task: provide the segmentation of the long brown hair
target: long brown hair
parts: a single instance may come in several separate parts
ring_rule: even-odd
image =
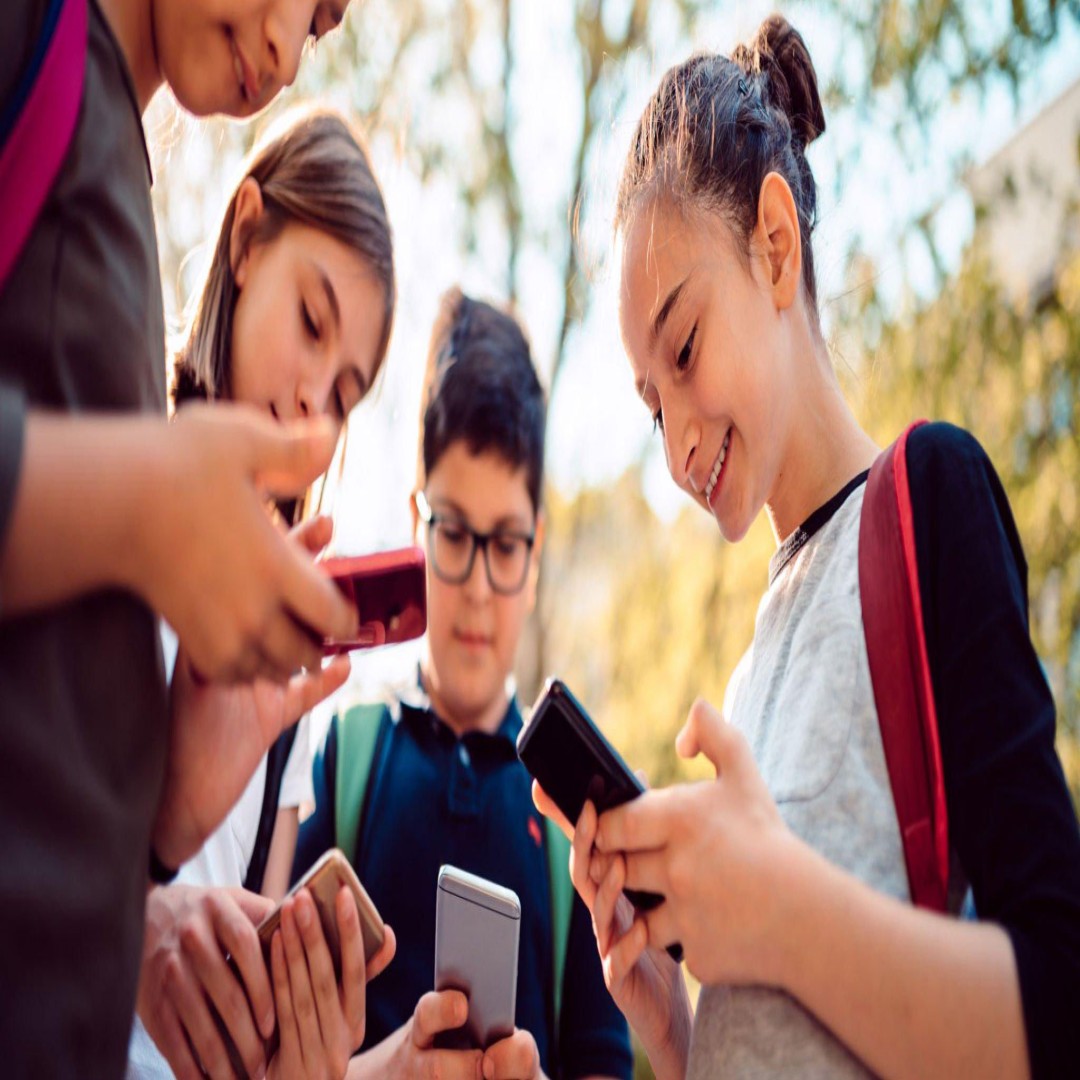
[[[258,181],[265,210],[244,243],[269,243],[290,223],[304,224],[325,232],[361,255],[384,289],[383,323],[375,370],[380,368],[388,346],[396,297],[391,230],[383,198],[363,143],[342,117],[332,112],[322,110],[305,112],[284,131],[256,151],[244,175]],[[175,357],[172,395],[175,406],[190,398],[212,399],[230,396],[230,365],[232,326],[238,293],[230,258],[230,243],[236,207],[235,191],[225,211],[217,242],[187,338]]]

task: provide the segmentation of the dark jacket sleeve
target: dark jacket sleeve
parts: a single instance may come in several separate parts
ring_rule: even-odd
[[[295,883],[301,876],[322,854],[335,845],[335,806],[337,739],[337,716],[332,720],[313,760],[313,787],[315,806],[313,813],[300,824],[290,882]]]
[[[559,1059],[563,1078],[576,1078],[590,1075],[631,1078],[633,1063],[627,1022],[607,990],[589,914],[581,899],[575,893],[568,939],[560,1024]]]
[[[1011,938],[1017,966],[1033,1077],[1075,1075],[1075,1027],[1080,1007],[1080,828],[1054,744],[1056,707],[1028,630],[1027,565],[1008,501],[989,457],[971,435],[949,425],[933,423],[912,433],[908,451],[920,584],[943,762],[951,844],[971,885],[979,918],[1000,923]]]

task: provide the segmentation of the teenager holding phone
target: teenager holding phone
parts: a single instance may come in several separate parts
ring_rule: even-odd
[[[426,652],[415,683],[378,702],[343,711],[332,722],[314,763],[315,812],[301,824],[294,878],[332,844],[346,852],[379,910],[396,924],[396,961],[369,991],[366,1042],[349,1067],[350,1077],[483,1076],[494,1078],[628,1076],[632,1065],[626,1024],[605,990],[584,907],[567,887],[565,912],[553,900],[552,865],[565,883],[565,848],[557,861],[550,858],[550,840],[531,802],[529,777],[514,751],[522,720],[511,680],[522,629],[534,601],[543,529],[541,505],[546,407],[527,340],[513,316],[452,289],[444,298],[432,337],[422,395],[417,489],[411,501],[417,537],[427,548],[428,627]],[[442,1049],[438,1038],[466,1021],[467,997],[456,991],[432,992],[438,885],[444,863],[514,891],[522,902],[514,1032],[488,1048]],[[503,953],[491,959],[493,972],[504,972],[513,958]]]
[[[574,881],[590,908],[609,986],[644,1043],[658,1076],[1053,1076],[1075,1072],[1073,1029],[1080,986],[1080,832],[1054,745],[1054,704],[1029,635],[1024,556],[1005,494],[988,458],[970,434],[939,423],[912,432],[907,451],[921,597],[954,859],[948,911],[954,916],[969,884],[980,921],[966,921],[913,907],[870,677],[860,601],[860,515],[867,472],[880,453],[845,404],[820,329],[811,243],[817,195],[805,148],[825,127],[814,69],[802,38],[777,15],[731,57],[699,54],[668,71],[641,118],[622,177],[616,218],[623,241],[620,324],[637,387],[662,436],[671,475],[714,519],[727,541],[738,542],[764,507],[778,543],[750,650],[734,674],[721,713],[698,701],[675,745],[682,756],[707,755],[717,779],[648,793],[599,817],[588,805],[577,824],[572,861]],[[677,940],[704,990],[692,1015],[680,972],[662,950]],[[665,903],[636,916],[620,895],[624,887],[661,893]]]
[[[137,974],[150,851],[159,870],[179,867],[219,823],[289,714],[295,716],[344,681],[347,662],[320,669],[321,637],[351,633],[357,616],[300,545],[285,538],[264,512],[264,495],[298,493],[326,468],[338,433],[331,420],[305,420],[286,426],[241,407],[192,410],[172,425],[165,420],[164,323],[142,112],[163,83],[193,113],[251,116],[293,79],[306,41],[331,30],[345,4],[286,0],[81,0],[87,20],[84,82],[76,127],[58,175],[0,295],[0,688],[4,749],[0,757],[0,909],[5,917],[0,976],[12,988],[0,1017],[0,1055],[11,1074],[117,1076],[123,1069]],[[174,696],[171,728],[155,611],[174,625],[192,668],[206,678],[287,680],[286,709],[275,717],[223,716]],[[13,0],[0,6],[0,100],[6,106],[32,60],[52,6],[43,0]]]
[[[339,428],[375,381],[386,353],[395,299],[392,240],[384,203],[365,151],[345,122],[334,113],[311,111],[287,120],[254,151],[242,181],[230,197],[187,340],[175,359],[173,400],[181,409],[192,400],[244,403],[282,420],[324,414]],[[260,762],[234,808],[172,884],[158,887],[148,894],[143,959],[129,1061],[129,1076],[197,1076],[197,1063],[214,1075],[227,1063],[226,1046],[210,1012],[217,1009],[251,1076],[281,1063],[264,1061],[263,1042],[281,1022],[254,928],[287,891],[297,835],[299,805],[312,802],[310,734],[305,717]],[[305,1036],[312,1076],[343,1066],[363,1035],[363,1001],[350,986],[340,996],[332,980],[305,991],[318,997],[327,1040]],[[291,948],[299,925],[312,948],[324,953],[317,919],[294,920],[292,901],[281,928],[290,943],[288,983],[309,982],[303,949]],[[191,688],[232,708],[281,708],[279,688]],[[302,542],[316,554],[330,540],[330,520],[318,517],[297,529]],[[280,1056],[293,1053],[299,1036],[295,1025],[281,1030]],[[393,956],[392,942],[375,961],[372,976]],[[226,962],[229,954],[240,961],[235,972]],[[309,914],[306,901],[297,901],[299,912]]]

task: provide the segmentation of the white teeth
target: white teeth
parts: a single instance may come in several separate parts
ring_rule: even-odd
[[[720,475],[725,461],[730,439],[730,431],[729,431],[720,450],[709,478],[706,484],[704,493],[707,502],[710,498]]]

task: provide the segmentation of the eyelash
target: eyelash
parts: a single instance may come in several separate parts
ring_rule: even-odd
[[[684,371],[689,365],[697,328],[695,324],[676,360],[676,368],[680,371]]]
[[[689,366],[697,328],[695,324],[676,360],[676,369],[684,372]],[[664,427],[662,409],[658,409],[653,416],[653,432],[664,432]]]
[[[303,321],[308,332],[314,340],[319,341],[319,333],[314,321],[310,314],[306,303],[301,302],[301,311]]]

